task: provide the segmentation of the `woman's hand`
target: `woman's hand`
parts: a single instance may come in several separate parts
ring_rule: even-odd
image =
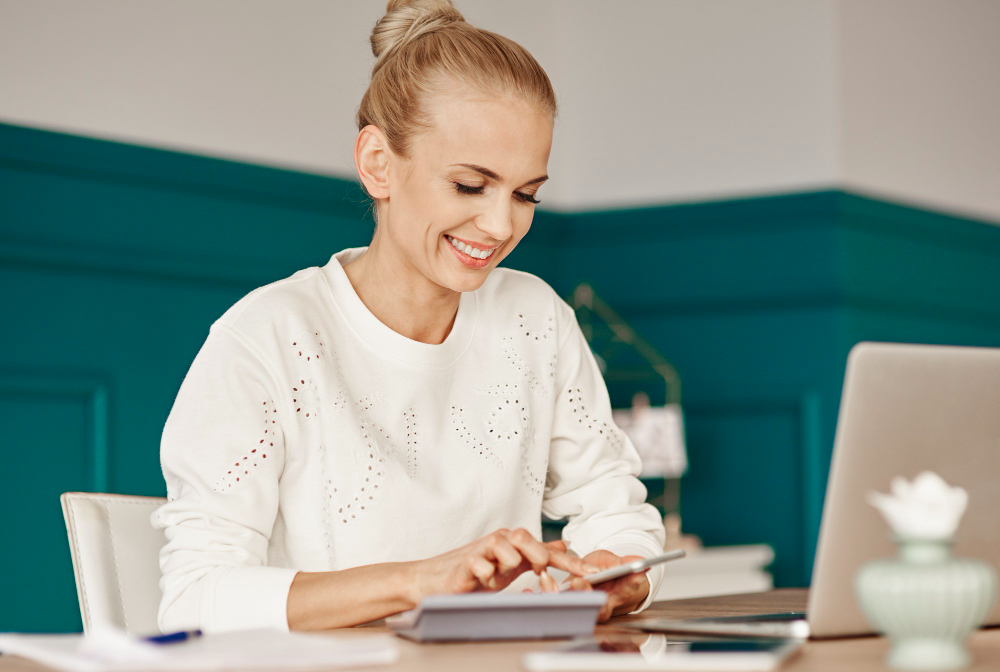
[[[544,570],[551,565],[577,576],[597,571],[597,567],[585,563],[583,559],[568,555],[562,540],[542,544],[524,529],[511,530],[501,529],[471,543],[438,556],[419,561],[382,563],[339,570],[296,573],[290,587],[286,608],[289,630],[317,630],[358,625],[416,607],[426,595],[499,590],[510,584],[517,576],[530,569],[540,574],[542,590],[553,591],[558,589],[556,583]]]
[[[610,617],[628,613],[636,609],[648,595],[650,586],[646,573],[648,569],[638,573],[629,575],[593,586],[582,578],[569,576],[573,590],[600,590],[608,592],[608,597],[598,616],[598,622],[607,621]],[[642,556],[632,555],[621,557],[607,550],[598,550],[586,555],[582,559],[584,563],[599,567],[601,571],[638,559],[643,560]]]
[[[449,594],[480,591],[497,591],[506,587],[521,574],[529,569],[549,580],[551,589],[555,589],[555,582],[544,571],[549,565],[578,576],[589,573],[584,560],[567,554],[565,545],[562,541],[542,543],[523,528],[514,530],[500,529],[473,542],[438,556],[414,562],[411,567],[414,591],[410,598],[417,604],[427,594]]]

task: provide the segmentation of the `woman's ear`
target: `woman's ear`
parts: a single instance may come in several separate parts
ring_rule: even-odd
[[[380,129],[372,124],[361,129],[356,142],[354,157],[359,176],[362,183],[370,196],[375,199],[388,198],[389,194],[388,176],[389,156],[390,152],[384,135]]]

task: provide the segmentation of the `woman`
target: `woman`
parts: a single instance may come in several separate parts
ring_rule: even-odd
[[[424,595],[480,590],[557,589],[546,567],[568,571],[575,589],[590,589],[580,576],[663,550],[664,527],[637,477],[641,465],[633,446],[611,420],[608,392],[571,308],[543,281],[527,273],[496,267],[527,233],[546,173],[556,107],[549,79],[528,52],[508,39],[470,26],[448,0],[392,0],[370,37],[377,63],[359,110],[355,161],[362,184],[374,201],[377,226],[370,246],[341,250],[325,266],[308,268],[248,294],[213,324],[178,393],[162,436],[161,457],[169,501],[152,516],[169,540],[161,554],[160,628],[219,630],[260,627],[303,630],[355,625],[414,607]],[[600,585],[609,595],[599,619],[643,609],[653,597],[663,568]],[[540,543],[540,514],[569,520],[560,542]]]

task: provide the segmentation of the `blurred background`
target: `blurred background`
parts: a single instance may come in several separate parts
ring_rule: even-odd
[[[549,171],[531,232],[504,264],[540,275],[567,298],[584,281],[680,373],[689,466],[681,490],[684,529],[711,545],[767,543],[774,550],[773,584],[798,587],[809,583],[848,349],[861,340],[1000,346],[1000,5],[990,0],[763,0],[690,2],[669,0],[455,0],[468,21],[524,44],[548,71],[561,105]],[[369,243],[372,227],[353,167],[354,115],[371,73],[370,30],[386,8],[382,0],[0,0],[0,474],[0,630],[79,631],[80,617],[58,494],[73,490],[164,496],[158,453],[160,433],[181,381],[215,318],[248,291],[308,266],[325,264],[338,249]],[[628,407],[635,390],[608,382],[614,406]],[[648,392],[654,407],[666,401],[659,387]]]

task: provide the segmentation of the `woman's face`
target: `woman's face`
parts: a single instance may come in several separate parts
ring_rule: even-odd
[[[545,180],[553,128],[551,118],[527,102],[464,96],[437,95],[424,102],[432,125],[412,138],[408,159],[391,154],[388,170],[388,199],[382,203],[378,236],[385,234],[394,257],[435,284],[459,292],[476,290],[495,266],[512,251],[531,226],[537,192]],[[470,245],[463,252],[454,244]]]

